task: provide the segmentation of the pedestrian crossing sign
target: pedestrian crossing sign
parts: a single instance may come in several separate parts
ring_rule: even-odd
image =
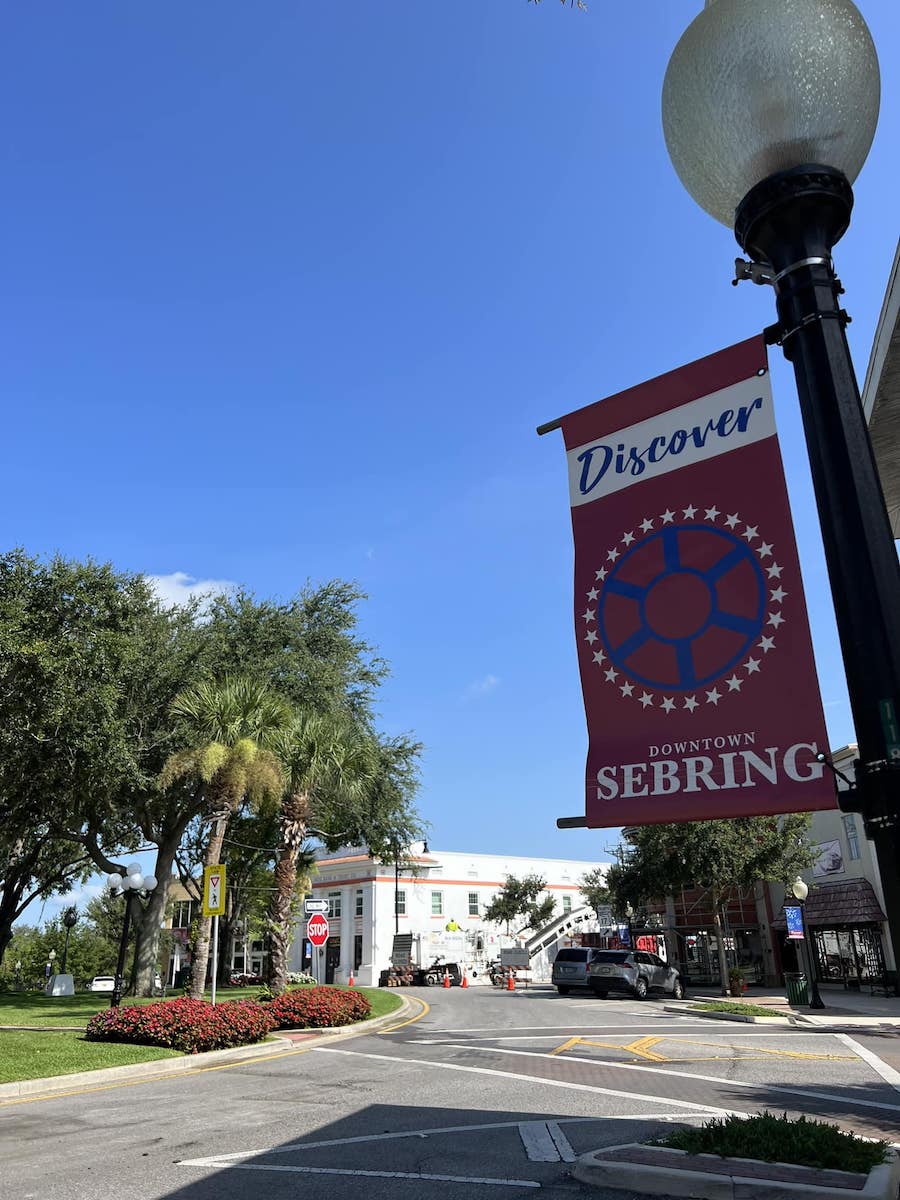
[[[226,870],[224,865],[212,865],[204,867],[204,881],[202,911],[203,916],[222,916],[225,911],[225,900]]]

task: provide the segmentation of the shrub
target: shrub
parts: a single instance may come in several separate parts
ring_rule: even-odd
[[[801,1116],[797,1119],[765,1112],[748,1118],[733,1116],[723,1119],[714,1119],[702,1127],[675,1131],[653,1144],[684,1150],[692,1154],[702,1153],[848,1171],[864,1174],[885,1160],[887,1143],[866,1141],[833,1125]]]
[[[290,984],[295,985],[311,985],[317,983],[314,976],[305,972],[290,972],[287,977]]]
[[[285,992],[271,1000],[265,1008],[271,1013],[275,1028],[316,1028],[340,1026],[364,1019],[371,1013],[371,1006],[367,998],[359,992],[324,986],[314,986]]]
[[[242,1000],[214,1005],[208,1002],[183,997],[178,999],[139,1006],[125,1006],[103,1010],[89,1020],[85,1035],[87,1040],[121,1042],[167,1047],[187,1053],[196,1053],[257,1042],[265,1038],[273,1027],[268,1007]]]

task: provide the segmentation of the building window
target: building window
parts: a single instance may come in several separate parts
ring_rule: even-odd
[[[468,892],[468,916],[480,916],[479,896],[478,892]]]
[[[855,819],[855,814],[849,813],[842,816],[848,847],[849,859],[856,860],[860,858],[860,851],[858,835]]]
[[[184,929],[189,928],[192,919],[194,902],[190,900],[182,900],[176,902],[174,907],[172,929]]]
[[[443,900],[443,893],[440,891],[431,891],[431,912],[432,916],[442,916],[444,911]]]
[[[354,935],[354,943],[353,960],[354,970],[358,970],[361,965],[363,956],[362,945],[363,940],[361,934]]]
[[[332,919],[340,919],[342,914],[341,905],[341,895],[340,891],[328,892],[327,898],[329,903],[329,917]]]
[[[564,895],[562,898],[562,905],[563,913],[570,913],[572,910],[572,899],[571,895]]]
[[[407,914],[406,901],[406,894],[405,890],[399,890],[395,892],[396,904],[396,911],[397,915],[405,916]]]
[[[363,917],[363,893],[362,889],[357,889],[355,896],[355,917]]]

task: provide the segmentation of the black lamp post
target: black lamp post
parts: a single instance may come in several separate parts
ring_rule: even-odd
[[[806,969],[809,986],[809,1007],[816,1009],[824,1008],[825,1004],[820,995],[818,984],[815,956],[809,940],[809,930],[805,916],[805,902],[809,892],[809,887],[803,879],[798,877],[791,886],[791,891],[798,903],[800,909],[803,949],[806,960]]]
[[[779,323],[766,331],[794,367],[859,752],[856,789],[847,795],[846,805],[864,814],[866,834],[875,841],[896,965],[900,968],[900,875],[895,871],[900,837],[900,569],[845,333],[848,317],[838,302],[843,290],[833,268],[831,250],[848,227],[853,200],[851,186],[866,158],[877,124],[880,87],[878,61],[869,30],[852,0],[706,0],[706,6],[681,37],[669,63],[663,90],[663,122],[669,154],[685,188],[706,211],[730,227],[752,263],[737,262],[737,277],[773,285]]]
[[[154,875],[143,876],[139,863],[133,863],[128,866],[123,876],[117,873],[110,874],[107,879],[107,885],[113,895],[125,895],[125,910],[118,954],[113,993],[110,1002],[110,1007],[117,1007],[120,1003],[124,989],[124,976],[128,937],[131,919],[131,905],[136,896],[146,896],[157,887],[157,881]]]
[[[61,967],[61,973],[65,975],[66,971],[68,950],[71,931],[77,922],[78,916],[77,910],[74,906],[70,906],[62,913],[62,919],[66,932]]]

